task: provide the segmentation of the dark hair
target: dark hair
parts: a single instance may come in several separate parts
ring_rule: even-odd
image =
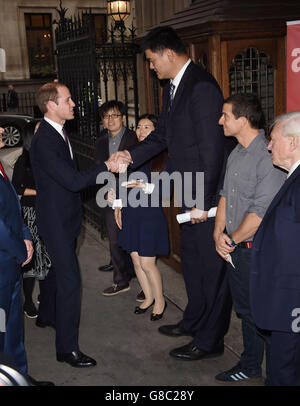
[[[232,104],[232,112],[236,119],[241,117],[245,117],[249,122],[252,128],[257,129],[264,128],[265,123],[264,116],[262,109],[261,104],[257,96],[250,93],[248,94],[244,93],[239,94],[235,94],[227,98],[223,103],[228,103]]]
[[[158,119],[156,115],[150,114],[145,114],[141,115],[138,119],[138,123],[143,119],[147,119],[151,121],[154,127],[155,128],[157,124]]]
[[[122,116],[126,114],[127,110],[126,106],[121,102],[116,100],[110,100],[112,101],[108,101],[101,105],[99,112],[100,113],[100,117],[103,118],[104,116],[109,110],[114,109],[119,111]]]
[[[29,151],[31,144],[32,139],[35,131],[35,129],[37,122],[35,121],[27,124],[24,128],[22,137],[23,147],[26,151]]]
[[[142,46],[143,51],[149,49],[153,52],[158,52],[162,53],[166,49],[170,49],[179,54],[186,54],[186,48],[184,44],[174,29],[168,26],[161,26],[153,29],[146,35],[143,41]]]

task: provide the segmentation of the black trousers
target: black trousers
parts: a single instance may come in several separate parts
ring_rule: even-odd
[[[114,216],[114,212],[111,207],[105,207],[104,211],[106,227],[108,236],[110,249],[111,259],[114,268],[113,271],[113,282],[118,285],[122,286],[126,286],[134,275],[134,270],[130,255],[120,247],[119,247],[118,243],[119,229],[116,223]]]
[[[181,258],[183,273],[188,299],[188,303],[183,315],[183,319],[179,324],[181,327],[195,335],[193,342],[198,347],[203,350],[209,352],[220,349],[224,343],[224,337],[228,330],[230,322],[232,303],[229,287],[225,261],[220,257],[216,251],[213,237],[214,223],[214,219],[209,219],[205,222],[196,224],[186,224],[182,225],[181,238]]]
[[[40,295],[39,318],[46,323],[55,323],[56,327],[56,351],[60,353],[68,353],[79,350],[78,341],[79,321],[80,317],[81,287],[80,271],[76,254],[76,239],[70,239],[70,241],[62,240],[57,235],[54,239],[47,235],[43,239],[51,259],[52,266],[41,287]]]

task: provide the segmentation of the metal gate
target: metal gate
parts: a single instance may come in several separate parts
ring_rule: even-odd
[[[134,41],[134,27],[130,31],[130,35],[126,35],[125,29],[117,30],[113,28],[109,31],[109,41],[106,40],[107,32],[103,34],[101,43],[96,43],[95,38],[94,18],[91,12],[84,12],[78,16],[70,18],[65,18],[66,8],[58,10],[60,17],[55,30],[56,42],[56,51],[58,67],[58,75],[59,81],[67,85],[76,104],[76,114],[75,119],[67,123],[72,145],[78,161],[79,169],[84,170],[93,164],[95,145],[101,129],[101,124],[99,114],[99,108],[102,103],[111,99],[116,99],[123,102],[129,107],[126,117],[126,126],[135,126],[138,115],[138,99],[136,57],[139,48]],[[96,193],[99,188],[95,185],[82,192],[82,197],[85,219],[100,231],[102,238],[104,233],[103,212],[96,204]]]

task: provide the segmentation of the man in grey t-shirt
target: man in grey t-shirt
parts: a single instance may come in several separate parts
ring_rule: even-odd
[[[233,136],[237,139],[238,144],[228,158],[223,188],[220,193],[221,197],[218,205],[214,233],[214,237],[217,251],[221,257],[228,261],[229,282],[235,311],[242,320],[242,331],[244,350],[239,363],[231,369],[215,376],[218,381],[231,382],[259,379],[262,374],[261,366],[264,352],[264,340],[257,330],[252,317],[250,308],[249,285],[250,267],[252,240],[270,203],[284,182],[286,174],[273,166],[271,156],[267,149],[268,142],[262,129],[260,127],[263,115],[260,103],[256,96],[249,94],[236,94],[225,100],[219,124],[223,125],[225,136]]]

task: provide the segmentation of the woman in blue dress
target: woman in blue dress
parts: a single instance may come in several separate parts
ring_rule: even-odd
[[[163,209],[160,204],[158,207],[151,207],[151,184],[141,181],[137,181],[126,186],[129,188],[140,188],[140,193],[144,193],[148,194],[148,207],[139,206],[135,207],[130,207],[130,195],[128,200],[127,207],[121,208],[115,208],[115,215],[116,221],[121,231],[119,234],[119,245],[131,255],[137,277],[145,296],[145,300],[141,304],[135,308],[134,314],[143,314],[153,305],[153,312],[151,313],[150,320],[155,321],[162,318],[167,305],[163,295],[162,278],[159,270],[156,264],[156,255],[167,255],[169,251],[168,229]],[[157,121],[156,115],[147,114],[140,117],[136,131],[137,137],[139,142],[145,139],[155,128]],[[152,160],[139,167],[137,172],[143,172],[150,183],[151,177]]]

